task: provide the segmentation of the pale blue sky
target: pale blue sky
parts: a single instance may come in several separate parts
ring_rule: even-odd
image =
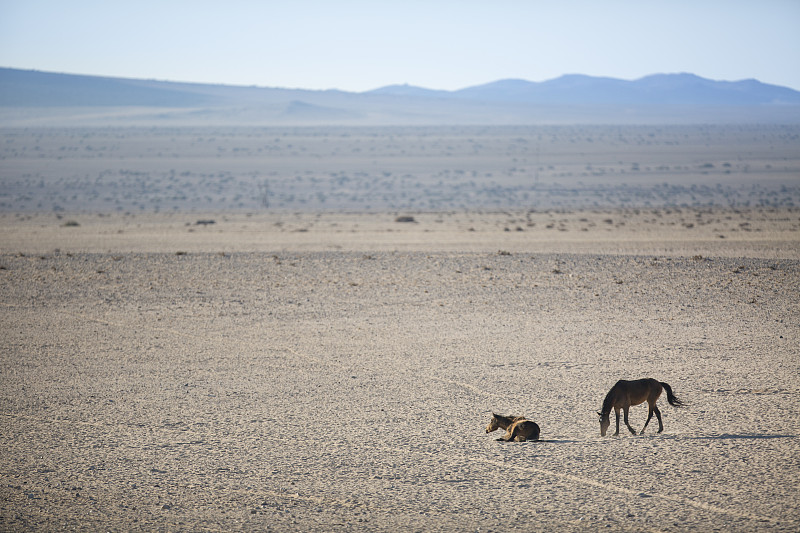
[[[0,0],[0,66],[61,72],[180,81],[361,91],[397,83],[451,90],[508,78],[542,81],[572,72],[633,80],[652,73],[689,72],[715,80],[755,79],[800,90],[800,0],[691,0],[459,1],[299,0],[269,1],[137,0]]]

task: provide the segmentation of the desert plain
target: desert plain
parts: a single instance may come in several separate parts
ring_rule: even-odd
[[[0,156],[0,530],[535,531],[798,531],[800,523],[800,158],[797,126],[551,127],[519,128],[169,128],[3,129]],[[600,436],[597,410],[615,381],[644,377],[666,381],[687,405],[678,409],[659,399],[665,431],[653,419],[643,435]],[[493,412],[526,416],[541,426],[540,442],[506,443],[484,430]],[[632,407],[631,424],[641,429],[648,409]]]

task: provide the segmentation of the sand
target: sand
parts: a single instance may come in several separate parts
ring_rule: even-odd
[[[651,212],[563,212],[554,218],[568,229],[546,228],[547,213],[416,213],[413,222],[397,222],[394,214],[285,214],[277,218],[213,214],[215,224],[198,224],[195,215],[138,217],[74,216],[75,227],[52,215],[5,218],[0,260],[2,320],[0,529],[179,530],[451,530],[796,531],[800,523],[800,452],[798,345],[800,288],[797,212],[772,213],[785,224],[758,221],[770,214],[683,210],[659,215],[664,224],[642,222],[660,217]],[[688,406],[679,410],[660,400],[666,430],[658,435],[655,420],[643,436],[600,437],[596,411],[614,381],[647,376],[669,383]],[[541,425],[543,443],[499,443],[483,431],[493,411],[527,416]],[[642,426],[647,408],[640,406],[630,412],[633,426]],[[720,220],[686,229],[682,218]],[[745,215],[753,232],[741,231]]]
[[[528,207],[501,205],[524,181],[520,172],[472,209],[440,202],[435,210],[402,202],[405,193],[436,182],[438,170],[387,193],[385,203],[371,209],[307,204],[318,195],[325,165],[346,165],[339,156],[278,158],[292,170],[274,184],[272,206],[240,205],[218,183],[220,168],[253,168],[260,158],[228,153],[175,209],[142,209],[206,163],[191,155],[156,164],[149,144],[138,153],[121,138],[148,139],[142,132],[89,131],[93,146],[109,147],[107,155],[58,149],[70,131],[13,131],[4,148],[0,228],[0,530],[545,531],[797,531],[800,527],[800,342],[800,216],[792,140],[772,129],[747,146],[734,143],[754,133],[746,127],[722,141],[681,146],[677,129],[655,138],[653,151],[608,155],[632,174],[630,158],[641,160],[639,184],[620,182],[621,166],[590,187],[554,160],[543,164],[542,178],[562,185],[532,189]],[[666,381],[688,406],[678,409],[659,399],[665,431],[653,420],[644,435],[601,436],[596,412],[615,381],[645,377]],[[527,416],[540,425],[542,442],[502,443],[483,431],[493,412]],[[370,182],[358,169],[374,158],[362,130],[362,158],[349,159],[346,175]],[[339,136],[309,136],[291,141],[301,154],[315,143],[351,147]],[[468,171],[439,190],[481,191]],[[599,141],[597,136],[560,158],[585,169],[581,154]],[[479,137],[490,153],[513,142],[509,137]],[[648,183],[664,160],[670,160],[665,185]],[[383,133],[375,175],[392,157]],[[646,406],[631,409],[631,423],[639,429],[646,419]],[[485,171],[499,177],[500,162],[487,155]],[[428,160],[451,168],[457,158],[438,154]],[[464,149],[474,131],[457,135],[452,148]],[[600,190],[605,200],[593,206],[582,201]],[[414,135],[406,135],[395,149],[410,150]],[[745,167],[764,170],[748,182]],[[201,136],[175,132],[177,141]],[[608,133],[605,147],[622,138]],[[416,151],[406,163],[425,159]],[[642,202],[628,202],[632,190]]]
[[[745,257],[780,259],[800,259],[800,208],[672,208],[658,209],[511,210],[493,211],[409,212],[298,212],[246,213],[229,212],[137,214],[0,214],[0,223],[6,230],[0,239],[0,250],[9,253],[49,254],[58,251],[77,251],[97,253],[152,252],[168,253],[191,252],[225,253],[244,252],[320,252],[324,251],[383,252],[540,252]]]

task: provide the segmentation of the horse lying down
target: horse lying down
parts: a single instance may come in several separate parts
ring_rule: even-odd
[[[505,434],[496,441],[516,442],[539,441],[540,429],[536,423],[521,416],[505,416],[493,413],[493,416],[486,428],[486,433],[490,433],[500,428],[507,430]]]

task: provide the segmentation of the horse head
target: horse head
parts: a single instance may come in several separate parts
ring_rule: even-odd
[[[497,415],[493,413],[492,414],[492,418],[493,419],[489,420],[489,424],[486,428],[486,433],[490,433],[495,430],[499,427],[497,423]]]
[[[608,428],[610,425],[610,412],[605,414],[598,411],[597,413],[599,417],[600,423],[601,436],[605,436]]]
[[[493,413],[492,419],[490,421],[486,428],[486,433],[490,433],[498,429],[499,428],[499,424],[498,415]]]

